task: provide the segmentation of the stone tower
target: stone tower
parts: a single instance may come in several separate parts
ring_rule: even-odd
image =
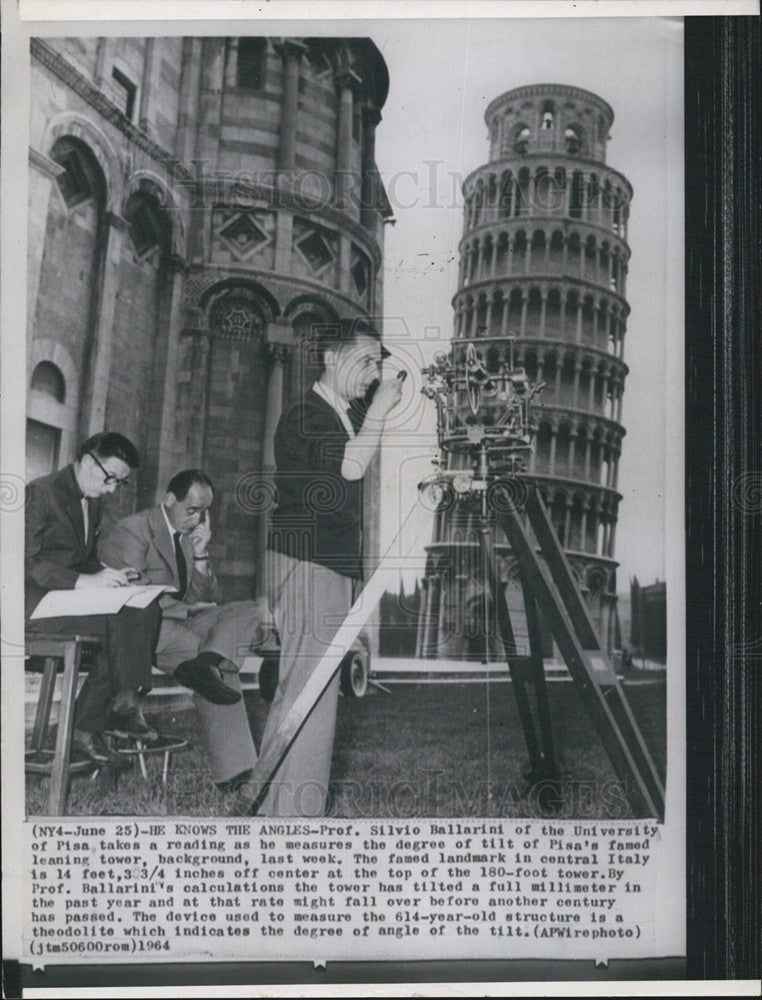
[[[606,146],[614,114],[609,105],[596,95],[572,86],[545,84],[515,88],[492,101],[485,114],[490,144],[489,160],[464,181],[465,213],[458,286],[454,299],[453,353],[458,358],[472,341],[488,366],[506,358],[525,368],[531,380],[546,383],[535,417],[537,432],[528,477],[538,485],[605,644],[611,648],[614,640],[616,593],[615,531],[620,495],[617,491],[618,463],[625,431],[620,421],[626,366],[623,359],[627,313],[626,278],[630,252],[626,240],[632,187],[621,173],[606,165]],[[481,588],[476,562],[477,542],[469,516],[440,513],[428,557],[418,655],[441,657],[484,656],[486,621],[493,653],[500,656]],[[505,540],[498,543],[498,556],[510,606],[518,620],[517,641],[525,628],[515,563]],[[461,456],[450,457],[450,467],[468,466]]]
[[[273,465],[273,436],[280,412],[314,378],[307,337],[314,324],[355,317],[381,317],[384,221],[391,213],[375,164],[375,131],[388,90],[387,66],[373,42],[364,38],[167,37],[32,39],[28,293],[28,476],[41,475],[70,461],[78,440],[105,428],[122,431],[138,445],[142,460],[135,483],[113,499],[112,518],[156,502],[176,470],[202,466],[214,481],[213,556],[226,599],[246,598],[258,587],[266,527],[263,482]],[[372,558],[378,546],[378,512],[368,507],[365,524],[366,551]]]

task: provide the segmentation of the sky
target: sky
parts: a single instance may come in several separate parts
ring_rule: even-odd
[[[402,405],[390,423],[382,470],[384,496],[408,500],[382,505],[382,553],[397,531],[396,511],[412,504],[416,482],[431,471],[435,448],[433,404],[421,398],[419,367],[441,348],[453,329],[451,300],[457,286],[459,242],[464,224],[460,181],[489,158],[484,111],[493,98],[519,85],[560,82],[592,91],[612,105],[615,115],[607,151],[607,164],[623,172],[635,188],[627,237],[632,251],[626,293],[631,309],[625,342],[625,360],[630,369],[625,386],[622,421],[626,428],[619,473],[620,509],[616,543],[619,591],[626,590],[633,574],[643,583],[665,578],[666,488],[675,479],[668,464],[669,453],[679,447],[683,428],[667,418],[670,394],[682,394],[682,373],[678,366],[682,348],[682,168],[683,128],[682,85],[682,20],[677,18],[610,18],[602,19],[543,19],[465,20],[374,23],[367,32],[382,52],[389,70],[390,88],[376,137],[376,160],[394,210],[395,225],[386,227],[385,256],[384,335],[390,349],[410,372]]]

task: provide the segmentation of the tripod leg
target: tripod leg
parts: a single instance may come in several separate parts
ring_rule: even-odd
[[[528,584],[523,566],[519,565],[519,571],[524,600],[530,647],[530,670],[534,687],[545,776],[558,777],[558,771],[555,754],[549,705],[542,650],[542,637],[539,612],[534,596]]]
[[[485,580],[491,595],[496,618],[504,648],[520,719],[528,751],[532,775],[541,774],[543,769],[543,757],[537,735],[537,731],[524,680],[516,664],[517,653],[514,634],[501,582],[494,559],[494,537],[488,528],[482,528],[479,533]]]
[[[587,709],[617,775],[623,783],[634,812],[663,819],[664,811],[663,789],[659,780],[653,780],[655,772],[652,766],[643,771],[637,758],[646,753],[642,738],[633,746],[619,726],[601,689],[601,678],[608,678],[611,672],[602,655],[598,653],[599,667],[588,660],[590,653],[585,651],[553,579],[539,561],[524,525],[516,511],[510,510],[497,517],[498,524],[502,527],[517,558],[524,567],[528,583],[545,616],[583,702]]]

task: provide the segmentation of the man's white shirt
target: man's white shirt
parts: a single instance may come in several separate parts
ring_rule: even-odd
[[[313,390],[325,400],[336,412],[351,439],[355,437],[355,432],[348,415],[349,404],[344,400],[330,387],[325,385],[321,382],[316,381],[313,385]]]

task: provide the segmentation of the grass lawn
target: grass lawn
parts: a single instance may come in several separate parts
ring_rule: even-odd
[[[548,683],[554,737],[563,777],[558,785],[527,788],[522,773],[527,767],[527,754],[510,683],[394,684],[387,693],[371,687],[363,700],[340,698],[334,749],[329,815],[344,817],[535,817],[619,819],[632,814],[589,718],[571,682]],[[190,708],[173,715],[157,712],[151,716],[160,727],[189,738],[190,749],[175,755],[166,788],[162,786],[160,760],[148,757],[149,782],[131,771],[121,774],[116,792],[102,793],[98,781],[81,774],[71,780],[67,813],[74,815],[149,815],[224,816],[230,803],[213,785],[195,731],[195,712]],[[666,684],[660,681],[625,686],[625,692],[659,772],[664,777],[666,757]],[[45,812],[47,778],[27,775],[27,811],[32,816]],[[261,737],[268,708],[256,691],[245,695],[256,744]]]

